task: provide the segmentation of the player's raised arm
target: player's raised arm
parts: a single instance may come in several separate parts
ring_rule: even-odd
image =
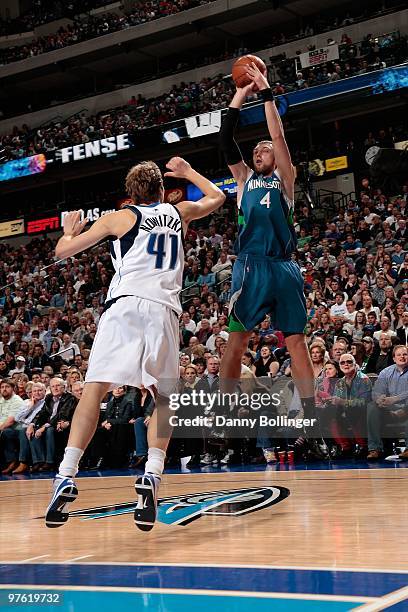
[[[124,211],[120,211],[101,217],[85,232],[81,233],[88,221],[87,219],[81,220],[81,211],[75,211],[67,214],[64,218],[64,233],[57,243],[55,252],[58,259],[64,259],[83,251],[93,246],[110,235],[120,236],[126,229],[126,225],[129,224],[129,218]]]
[[[253,81],[258,88],[265,105],[265,112],[268,128],[273,145],[275,160],[280,178],[283,184],[285,192],[291,200],[294,196],[294,170],[292,165],[290,153],[285,139],[283,125],[274,101],[274,97],[266,76],[262,73],[253,62],[247,69],[247,74]]]
[[[204,196],[196,202],[188,201],[183,201],[177,205],[177,209],[179,210],[184,222],[187,224],[192,220],[201,218],[206,216],[218,209],[225,202],[225,196],[219,188],[203,176],[194,170],[188,162],[182,158],[173,156],[165,166],[170,170],[163,175],[167,177],[182,178],[190,181],[195,185],[203,192]]]
[[[253,91],[253,83],[241,88],[237,88],[221,126],[219,142],[221,151],[224,155],[226,162],[234,178],[237,182],[239,189],[243,186],[248,177],[249,167],[244,161],[239,147],[234,138],[234,132],[238,123],[239,115],[240,110],[247,97]]]

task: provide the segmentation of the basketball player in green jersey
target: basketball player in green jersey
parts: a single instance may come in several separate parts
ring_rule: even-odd
[[[252,329],[269,314],[276,328],[284,332],[287,348],[291,357],[291,372],[301,398],[305,418],[315,418],[314,375],[304,333],[307,320],[302,276],[298,264],[290,258],[298,245],[293,225],[294,193],[294,172],[280,117],[266,76],[253,63],[246,69],[252,84],[237,89],[222,125],[220,135],[220,146],[230,170],[238,185],[237,199],[239,232],[236,245],[237,259],[233,270],[229,325],[229,337],[226,350],[221,363],[221,374],[225,391],[231,391],[240,377],[241,359],[247,348]],[[253,170],[244,162],[239,148],[234,139],[234,130],[238,122],[240,109],[256,85],[264,102],[268,130],[271,140],[260,141],[253,150]],[[315,438],[315,429],[308,434]]]

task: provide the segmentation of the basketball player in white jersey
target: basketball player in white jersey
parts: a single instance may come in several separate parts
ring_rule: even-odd
[[[126,187],[133,204],[97,220],[88,231],[81,233],[87,221],[81,221],[80,212],[69,213],[64,219],[64,233],[56,247],[56,256],[60,259],[70,257],[93,246],[107,237],[112,237],[111,252],[115,273],[110,285],[104,312],[101,317],[91,353],[83,394],[74,414],[68,444],[54,484],[54,492],[46,513],[46,526],[58,528],[68,520],[67,504],[75,500],[78,492],[73,479],[78,471],[78,464],[97,427],[101,402],[108,390],[115,386],[128,385],[136,387],[143,385],[155,396],[156,406],[148,427],[149,452],[144,475],[138,478],[135,484],[138,500],[135,516],[135,524],[144,531],[151,530],[156,519],[157,493],[163,470],[166,451],[171,433],[168,399],[179,378],[179,329],[178,318],[182,311],[179,299],[182,282],[184,263],[183,238],[190,221],[207,216],[223,204],[225,196],[215,185],[198,173],[183,158],[175,157],[168,162],[166,176],[187,179],[198,187],[204,195],[198,202],[184,201],[175,206],[164,202],[163,178],[155,162],[141,162],[130,170],[126,179]]]

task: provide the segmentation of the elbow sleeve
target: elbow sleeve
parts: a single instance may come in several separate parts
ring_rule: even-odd
[[[234,131],[238,123],[240,109],[229,107],[226,115],[222,123],[220,134],[220,149],[224,155],[227,165],[233,165],[242,161],[242,154],[234,138]]]

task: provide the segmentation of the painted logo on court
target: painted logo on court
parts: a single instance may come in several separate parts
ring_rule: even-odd
[[[208,516],[241,516],[267,508],[287,498],[290,492],[286,487],[262,487],[190,494],[182,496],[175,496],[159,499],[157,521],[170,525],[180,525],[184,526],[201,517]],[[135,512],[136,501],[112,505],[78,510],[70,512],[70,517],[78,517],[84,520],[92,520],[112,517]]]

